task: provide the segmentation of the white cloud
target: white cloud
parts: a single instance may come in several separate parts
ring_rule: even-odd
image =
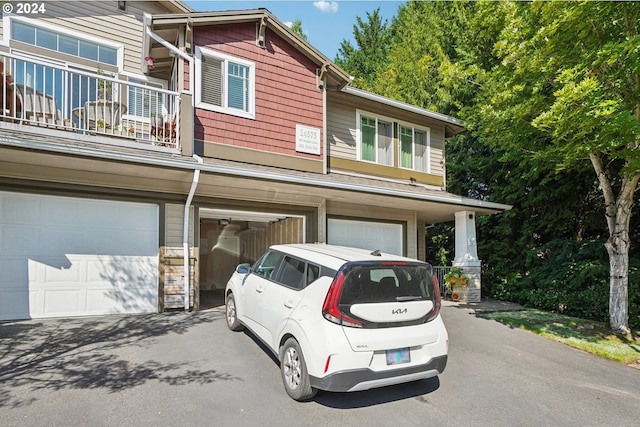
[[[285,25],[290,28],[292,27],[293,23],[294,22],[288,21],[287,22],[283,22],[284,24]]]
[[[338,3],[334,1],[330,1],[321,0],[313,2],[314,7],[325,13],[334,13],[338,12]]]

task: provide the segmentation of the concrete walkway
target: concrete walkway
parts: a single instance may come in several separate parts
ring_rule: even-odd
[[[453,307],[468,309],[470,309],[477,313],[482,313],[502,311],[517,311],[524,310],[524,307],[517,303],[487,299],[483,299],[479,302],[470,302],[462,301],[456,302],[449,300],[443,300],[443,305]]]

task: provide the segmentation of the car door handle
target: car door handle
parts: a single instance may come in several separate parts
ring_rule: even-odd
[[[290,309],[294,307],[294,302],[290,300],[289,301],[285,301],[284,304],[285,307]]]
[[[256,287],[256,292],[261,293],[262,293],[264,289],[263,288],[262,286],[258,286],[260,287]]]

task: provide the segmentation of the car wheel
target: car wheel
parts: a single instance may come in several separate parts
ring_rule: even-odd
[[[243,329],[242,325],[239,321],[237,317],[237,313],[235,301],[234,297],[232,293],[227,296],[226,303],[226,320],[228,328],[233,331],[239,331]]]
[[[303,355],[298,342],[294,338],[289,338],[282,347],[280,353],[280,364],[283,383],[286,391],[289,396],[295,400],[299,401],[308,400],[315,396],[317,389],[311,387],[310,381]]]

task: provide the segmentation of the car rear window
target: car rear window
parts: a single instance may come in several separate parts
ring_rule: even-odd
[[[414,265],[410,264],[396,265],[375,265],[355,265],[349,269],[344,282],[339,304],[344,307],[354,304],[422,300],[433,300],[435,291],[433,281],[429,266],[424,264]]]

